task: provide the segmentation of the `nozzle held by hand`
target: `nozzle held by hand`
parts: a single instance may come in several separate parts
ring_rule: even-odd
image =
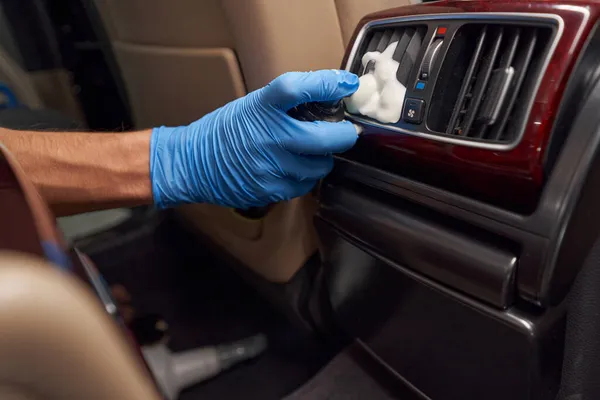
[[[310,102],[299,105],[289,110],[287,114],[298,120],[311,122],[315,121],[338,122],[343,121],[345,115],[343,105],[341,100],[330,102]]]

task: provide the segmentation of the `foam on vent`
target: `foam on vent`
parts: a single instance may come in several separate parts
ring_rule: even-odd
[[[392,58],[398,45],[397,41],[392,43],[382,52],[374,51],[364,54],[362,61],[363,68],[367,68],[367,66],[371,61],[374,66],[373,70],[361,76],[359,89],[350,97],[344,100],[348,111],[353,114],[358,114],[366,116],[376,120],[382,123],[395,123],[400,120],[402,108],[406,92],[406,87],[397,80],[397,72],[400,64]]]

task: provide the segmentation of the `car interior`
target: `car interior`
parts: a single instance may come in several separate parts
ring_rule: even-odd
[[[600,398],[600,167],[600,59],[599,2],[591,0],[482,0],[474,1],[342,0],[0,0],[0,126],[16,129],[122,131],[188,124],[227,103],[265,85],[284,72],[342,68],[358,75],[362,84],[377,75],[383,54],[396,63],[394,81],[407,90],[395,122],[382,122],[377,116],[347,102],[343,117],[363,129],[355,148],[336,157],[334,171],[306,196],[264,207],[234,209],[198,203],[160,212],[151,206],[108,210],[55,218],[8,149],[0,144],[0,362],[0,399],[298,399],[473,399],[584,400]],[[39,119],[34,126],[19,118],[19,110],[34,111]]]

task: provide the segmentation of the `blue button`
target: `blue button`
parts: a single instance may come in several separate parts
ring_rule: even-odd
[[[417,81],[416,88],[417,90],[421,90],[425,89],[425,82],[419,81],[418,83]]]

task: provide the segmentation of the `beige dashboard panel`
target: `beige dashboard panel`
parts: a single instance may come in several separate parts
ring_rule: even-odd
[[[178,48],[140,45],[116,42],[113,47],[125,81],[137,129],[165,125],[175,126],[190,123],[208,113],[232,100],[245,94],[244,84],[235,53],[230,48]]]
[[[317,246],[312,218],[316,208],[315,200],[309,196],[277,204],[265,218],[256,221],[248,220],[233,214],[233,210],[207,205],[190,205],[178,208],[179,214],[204,236],[208,237],[222,248],[256,273],[271,282],[282,283],[289,281],[315,251]]]
[[[58,270],[39,258],[18,253],[2,251],[0,255],[0,347],[0,392],[2,399],[83,399],[158,400],[159,396],[144,365],[99,302],[80,282]]]

